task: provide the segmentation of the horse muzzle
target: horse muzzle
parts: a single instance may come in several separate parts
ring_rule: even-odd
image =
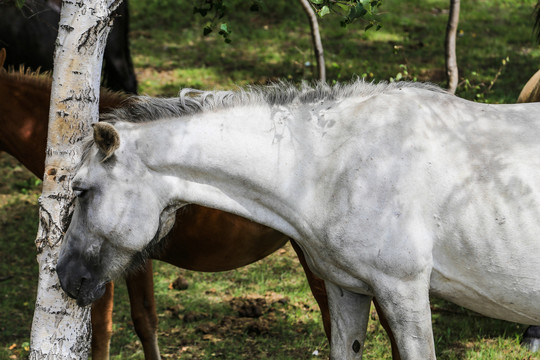
[[[87,306],[104,295],[105,289],[105,282],[99,281],[91,270],[82,260],[71,257],[63,257],[61,256],[58,261],[56,271],[59,278],[62,289],[67,293],[67,295],[76,300],[77,304],[82,307]]]

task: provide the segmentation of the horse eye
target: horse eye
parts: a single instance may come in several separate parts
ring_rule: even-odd
[[[82,198],[87,193],[87,189],[86,189],[79,187],[72,187],[74,194],[77,198]]]

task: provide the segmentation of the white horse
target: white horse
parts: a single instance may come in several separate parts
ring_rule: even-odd
[[[63,288],[83,306],[98,298],[106,282],[123,272],[167,231],[173,211],[189,202],[231,212],[276,229],[296,240],[303,249],[311,269],[326,281],[332,320],[331,358],[336,359],[361,359],[371,299],[376,296],[393,330],[402,359],[435,359],[429,302],[430,293],[493,318],[540,326],[540,113],[540,104],[488,105],[462,100],[433,86],[404,83],[371,85],[360,81],[350,85],[296,89],[288,84],[233,92],[197,92],[185,89],[177,99],[136,98],[134,102],[94,126],[94,139],[71,184],[79,198],[61,252],[57,270]]]

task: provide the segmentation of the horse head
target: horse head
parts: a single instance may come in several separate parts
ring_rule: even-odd
[[[159,182],[133,150],[133,143],[121,141],[119,134],[113,125],[102,122],[94,125],[93,140],[90,140],[83,159],[72,180],[72,188],[76,196],[75,209],[61,248],[57,268],[57,272],[62,288],[81,306],[86,306],[103,295],[106,283],[138,264],[173,226],[177,207],[168,205],[163,189],[158,186]]]

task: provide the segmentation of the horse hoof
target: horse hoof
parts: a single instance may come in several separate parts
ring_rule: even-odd
[[[522,346],[530,350],[531,352],[535,352],[540,351],[540,327],[538,326],[531,326],[525,331],[521,344]]]
[[[540,339],[534,338],[524,338],[521,343],[522,346],[526,348],[530,351],[532,352],[536,352],[540,350]]]

